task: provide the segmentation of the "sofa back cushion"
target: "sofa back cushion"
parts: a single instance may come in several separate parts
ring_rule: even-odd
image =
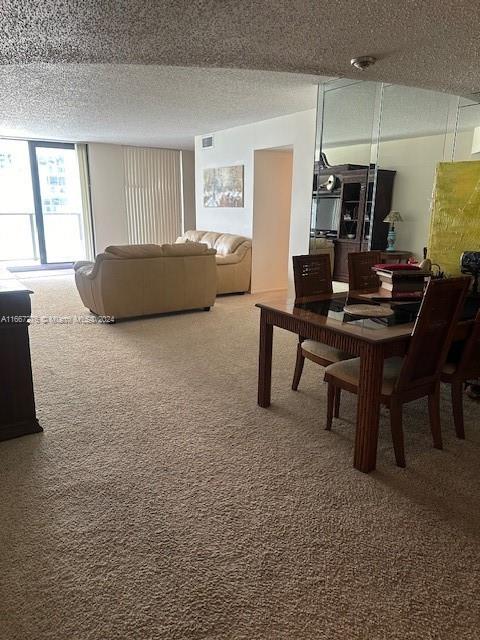
[[[221,234],[216,232],[205,232],[200,239],[199,242],[205,243],[210,248],[215,248],[215,244],[218,238]]]
[[[178,238],[176,242],[183,242],[187,241],[192,242],[200,242],[202,237],[206,233],[205,231],[197,230],[189,230],[184,233],[180,238]]]
[[[105,249],[105,253],[109,256],[114,256],[118,258],[128,259],[149,258],[160,257],[164,255],[163,249],[161,245],[153,244],[132,244],[130,245],[113,245],[109,246]]]
[[[239,235],[233,234],[213,232],[209,232],[198,230],[191,230],[185,232],[181,237],[177,239],[177,243],[199,242],[207,244],[208,247],[216,249],[218,255],[228,255],[237,251],[237,250],[243,243],[247,243],[248,247],[252,246],[250,239]]]
[[[184,256],[203,255],[207,253],[215,253],[215,249],[211,249],[204,243],[188,241],[187,243],[181,244],[162,244],[164,245],[148,244],[116,245],[112,245],[106,248],[104,256],[108,258],[133,259]]]
[[[217,239],[214,246],[218,254],[224,256],[235,252],[241,244],[248,240],[247,238],[238,235],[230,234],[221,234]]]
[[[163,255],[167,257],[184,256],[195,256],[207,254],[215,254],[215,250],[208,247],[206,243],[202,243],[190,241],[182,244],[166,244],[162,245]]]

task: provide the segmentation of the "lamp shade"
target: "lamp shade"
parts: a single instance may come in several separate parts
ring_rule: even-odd
[[[402,222],[403,220],[399,212],[397,211],[392,211],[384,218],[383,222],[393,224],[398,222]]]

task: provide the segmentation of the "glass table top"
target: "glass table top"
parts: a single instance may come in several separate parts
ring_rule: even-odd
[[[320,316],[354,326],[362,327],[364,329],[384,329],[385,327],[396,326],[415,322],[421,305],[421,298],[415,299],[398,299],[393,301],[387,298],[361,295],[357,293],[350,294],[347,292],[341,295],[337,294],[327,298],[315,300],[307,300],[297,299],[294,304],[294,308],[305,310]],[[374,318],[365,316],[352,315],[345,311],[345,307],[358,304],[388,308],[393,312],[391,316]],[[480,309],[480,296],[468,295],[465,302],[459,321],[472,320]]]
[[[385,329],[385,327],[411,323],[415,321],[421,304],[421,299],[404,301],[379,301],[360,296],[346,294],[323,300],[310,300],[304,301],[300,299],[295,301],[295,308],[302,309],[321,316],[354,326],[371,329]],[[370,317],[348,313],[344,308],[348,306],[357,305],[386,308],[392,311],[392,315],[385,317]]]

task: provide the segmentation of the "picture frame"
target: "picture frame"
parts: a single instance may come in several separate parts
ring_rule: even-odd
[[[244,208],[244,165],[229,165],[231,166],[206,168],[203,173],[203,205],[207,208]]]

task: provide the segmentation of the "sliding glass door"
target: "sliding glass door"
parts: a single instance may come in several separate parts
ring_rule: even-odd
[[[85,243],[79,170],[77,153],[73,144],[30,141],[0,140],[0,261],[7,261],[11,264],[26,265],[64,263],[69,263],[85,257]]]
[[[82,207],[79,172],[75,148],[73,144],[30,142],[30,159],[32,170],[32,181],[35,204],[36,222],[39,233],[39,247],[40,259],[43,264],[71,262],[84,254],[84,239],[82,219]]]

